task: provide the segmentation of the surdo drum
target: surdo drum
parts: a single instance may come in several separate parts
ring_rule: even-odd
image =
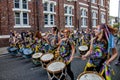
[[[103,78],[104,77],[100,75],[96,72],[91,71],[87,71],[82,73],[77,77],[77,80],[106,80]]]
[[[88,49],[88,46],[79,46],[78,48],[81,55],[87,54],[86,53]]]
[[[66,71],[65,67],[66,67],[65,63],[59,61],[56,61],[52,62],[48,65],[46,69],[47,69],[47,73],[48,73],[49,80],[67,80],[65,79],[66,77]]]
[[[42,64],[43,68],[46,68],[49,63],[50,62],[54,60],[54,55],[51,53],[47,53],[43,55],[42,55],[40,59],[41,59]]]
[[[41,65],[40,61],[40,57],[44,54],[42,53],[36,53],[32,55],[32,60],[35,65]]]

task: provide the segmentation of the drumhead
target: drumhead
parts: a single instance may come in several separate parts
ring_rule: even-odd
[[[32,55],[32,58],[40,58],[41,57],[43,53],[36,53]]]
[[[88,72],[84,72],[79,75],[77,79],[78,80],[105,80],[102,76],[97,73],[97,72],[90,71]]]
[[[54,55],[50,53],[46,53],[48,54],[44,54],[41,58],[41,60],[45,62],[53,59],[54,57]]]
[[[81,51],[85,51],[88,50],[88,46],[80,46],[77,48]]]
[[[53,62],[48,65],[47,68],[48,71],[51,72],[55,73],[60,71],[64,69],[65,67],[65,63],[57,61],[55,62]]]

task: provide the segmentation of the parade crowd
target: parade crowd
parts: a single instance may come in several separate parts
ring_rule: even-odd
[[[85,67],[84,66],[84,71],[79,77],[78,75],[78,80],[88,80],[89,77],[89,80],[111,80],[111,76],[112,72],[114,75],[114,72],[110,65],[117,57],[118,55],[118,53],[116,49],[116,44],[118,44],[119,38],[115,45],[114,36],[117,32],[118,31],[109,25],[105,24],[99,24],[101,25],[97,25],[96,28],[92,29],[92,30],[88,28],[81,30],[76,29],[76,30],[66,28],[64,29],[59,30],[57,27],[53,27],[50,31],[43,33],[39,31],[34,32],[30,31],[23,31],[20,33],[11,30],[10,33],[9,45],[8,52],[13,56],[17,56],[17,54],[19,54],[23,57],[32,59],[32,62],[36,65],[42,65],[42,66],[48,73],[48,79],[51,80],[66,80],[66,75],[70,75],[68,76],[72,79],[70,80],[75,80],[74,75],[74,74],[71,69],[71,63],[74,58],[80,58],[83,60],[88,60]],[[76,50],[77,49],[78,49],[80,54],[79,56],[75,56]],[[118,61],[116,64],[120,64],[120,57]],[[90,76],[90,74],[94,75],[95,76]]]

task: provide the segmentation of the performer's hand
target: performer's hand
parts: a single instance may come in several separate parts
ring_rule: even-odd
[[[86,60],[86,56],[84,55],[82,55],[82,60]]]
[[[106,65],[110,65],[110,63],[108,59],[106,62]]]
[[[71,62],[73,60],[73,56],[71,56],[69,61],[67,62]]]
[[[59,53],[59,50],[57,50],[56,53]]]

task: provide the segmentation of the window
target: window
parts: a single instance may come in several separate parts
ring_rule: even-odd
[[[65,13],[68,14],[72,14],[72,7],[65,6],[64,10],[65,8]]]
[[[85,8],[81,8],[80,12],[81,10],[81,27],[87,27],[87,17],[88,19],[87,14],[87,9]]]
[[[20,8],[20,0],[15,0],[14,5],[15,8]]]
[[[65,17],[65,25],[68,25],[68,23],[67,20],[68,22],[68,17],[66,15]]]
[[[22,0],[22,4],[23,6],[22,7],[23,9],[27,9],[27,0]]]
[[[70,16],[69,19],[69,24],[72,25],[72,16]]]
[[[26,25],[28,24],[28,20],[27,22],[28,19],[28,15],[27,17],[28,14],[27,13],[23,13],[23,24]]]
[[[14,7],[13,9],[15,16],[14,20],[15,18],[15,27],[22,27],[29,26],[28,13],[29,12],[28,7],[28,0],[14,0]],[[16,10],[16,8],[17,8],[17,9]]]
[[[28,13],[15,12],[15,25],[28,25]],[[23,22],[21,22],[21,19]],[[23,19],[23,20],[22,19]]]
[[[94,28],[97,24],[97,12],[96,11],[92,11],[92,25]]]
[[[45,20],[44,21],[45,25],[48,25],[48,14],[45,14],[44,17]]]
[[[65,13],[67,13],[67,9],[68,7],[66,5],[65,9]]]
[[[55,25],[55,21],[54,17],[56,13],[55,14],[54,7],[55,9],[55,4],[52,0],[52,2],[50,1],[46,1],[42,4],[44,4],[44,21],[45,27],[54,27]]]
[[[19,12],[15,12],[15,24],[20,24],[20,13]]]
[[[54,15],[50,15],[50,24],[53,25],[54,25]]]
[[[52,3],[45,2],[44,5],[44,11],[47,11],[54,12],[54,4]]]
[[[14,0],[14,8],[17,8],[28,9],[28,0]]]
[[[72,27],[72,16],[65,16],[65,26],[68,27]]]
[[[65,13],[65,27],[73,27],[72,18],[73,14],[72,16],[72,6],[70,5],[65,5],[64,9]]]
[[[51,3],[50,6],[50,12],[54,12],[54,4]]]
[[[48,5],[48,3],[46,3],[48,2],[44,3],[44,11],[48,11],[48,7],[47,9]]]
[[[72,14],[72,7],[69,7],[69,14]]]
[[[101,13],[101,23],[105,23],[105,13]]]
[[[100,2],[101,6],[104,6],[104,0],[100,0],[101,4]]]
[[[91,0],[92,3],[96,3],[96,0]]]

